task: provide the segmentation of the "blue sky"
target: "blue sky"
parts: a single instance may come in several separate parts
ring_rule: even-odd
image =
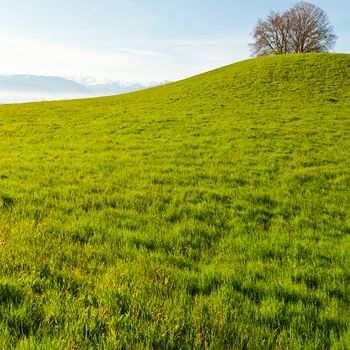
[[[149,81],[176,80],[250,57],[249,48],[250,34],[258,18],[264,17],[272,10],[283,10],[293,5],[296,1],[277,1],[189,0],[62,0],[58,1],[40,0],[0,0],[0,74],[30,74],[57,75],[72,78],[93,77],[99,80]],[[321,0],[312,2],[326,11],[338,37],[338,41],[334,51],[350,53],[350,0]]]

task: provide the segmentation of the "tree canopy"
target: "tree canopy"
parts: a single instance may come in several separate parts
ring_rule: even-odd
[[[261,56],[294,53],[321,52],[327,52],[334,47],[337,37],[325,11],[315,5],[305,2],[299,2],[291,8],[282,13],[273,11],[268,15],[266,19],[259,19],[252,35],[254,41],[250,44],[252,56]]]

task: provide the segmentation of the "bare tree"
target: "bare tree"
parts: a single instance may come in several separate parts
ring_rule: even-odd
[[[327,14],[321,9],[312,4],[304,2],[300,2],[288,11],[287,14],[290,20],[290,29],[289,41],[292,52],[300,53],[309,52],[328,52],[334,45],[336,40],[336,36],[334,33],[334,28],[330,25]]]
[[[275,54],[281,54],[288,53],[288,36],[289,30],[288,19],[286,14],[281,14],[277,12],[271,12],[265,20],[259,19],[254,31],[253,35],[254,43],[249,46],[251,46],[251,50],[254,56],[263,56]]]
[[[327,14],[321,9],[312,4],[304,2],[298,2],[295,6],[281,14],[277,12],[271,12],[265,20],[259,19],[253,33],[253,42],[251,45],[252,56],[260,56],[284,54],[288,53],[327,52],[334,46],[336,39],[333,27],[330,25]]]

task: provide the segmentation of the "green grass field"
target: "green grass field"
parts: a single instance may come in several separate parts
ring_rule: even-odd
[[[337,349],[350,350],[350,54],[302,54],[248,60],[179,82],[131,94],[104,98],[0,106],[0,349]]]

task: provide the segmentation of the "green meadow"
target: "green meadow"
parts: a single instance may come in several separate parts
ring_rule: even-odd
[[[350,54],[300,54],[247,60],[178,82],[130,94],[102,98],[0,106],[0,349],[291,349],[350,349]]]

